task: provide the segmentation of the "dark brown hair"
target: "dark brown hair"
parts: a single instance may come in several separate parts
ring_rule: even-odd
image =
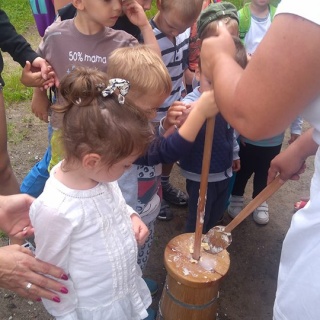
[[[64,157],[67,164],[75,160],[81,160],[83,156],[89,153],[95,153],[99,154],[104,162],[110,166],[133,154],[142,155],[148,146],[154,135],[152,128],[143,112],[127,103],[119,104],[116,92],[104,98],[101,92],[108,84],[108,80],[106,74],[96,69],[81,67],[75,69],[61,80],[60,87],[60,92],[66,103],[65,105],[56,107],[60,112],[65,112],[64,116],[62,134],[62,142],[64,150]]]

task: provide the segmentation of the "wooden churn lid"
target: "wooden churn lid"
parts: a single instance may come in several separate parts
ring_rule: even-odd
[[[166,245],[164,256],[164,262],[168,274],[183,284],[189,286],[197,288],[201,287],[212,286],[212,282],[218,282],[227,274],[230,264],[229,253],[225,250],[221,251],[220,253],[214,254],[206,252],[202,246],[200,253],[200,260],[196,261],[192,259],[193,248],[194,244],[194,233],[185,233],[174,238]]]

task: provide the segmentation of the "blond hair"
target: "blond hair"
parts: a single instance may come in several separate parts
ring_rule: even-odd
[[[59,89],[66,103],[59,111],[65,112],[63,120],[62,136],[61,136],[66,164],[65,168],[68,169],[68,163],[77,160],[81,160],[86,154],[95,153],[100,155],[104,163],[112,165],[133,154],[140,155],[144,154],[154,135],[152,128],[144,113],[140,110],[132,106],[126,101],[122,104],[119,103],[118,96],[114,93],[104,97],[101,91],[107,87],[108,83],[108,78],[106,74],[98,70],[84,67],[80,67],[75,69],[61,80]]]
[[[171,79],[167,69],[159,55],[152,49],[145,45],[138,45],[136,46],[119,48],[113,51],[108,60],[108,65],[107,74],[109,78],[122,78],[128,80],[130,83],[130,88],[129,97],[133,97],[136,99],[144,95],[152,95],[156,94],[159,96],[167,96],[171,93],[172,87]]]
[[[231,35],[238,36],[239,34],[239,26],[237,20],[230,17],[221,17],[216,20],[211,22],[205,27],[200,36],[200,39],[203,40],[209,37],[217,35],[218,25],[221,20],[226,26]]]
[[[158,4],[159,10],[165,12],[171,10],[169,11],[175,10],[179,16],[178,18],[184,22],[191,23],[195,21],[198,17],[201,11],[203,3],[203,0],[157,0]]]

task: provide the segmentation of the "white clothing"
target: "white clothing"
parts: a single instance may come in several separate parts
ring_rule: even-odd
[[[320,319],[320,222],[320,150],[319,148],[315,158],[315,172],[311,181],[310,194],[310,200],[306,206],[293,216],[291,224],[283,244],[281,256],[276,297],[274,308],[274,320],[316,320]],[[319,25],[320,25],[320,6],[318,0],[308,0],[302,1],[282,0],[278,7],[277,14],[286,13],[294,14],[305,18]],[[302,115],[314,128],[314,140],[320,145],[320,93],[318,98],[309,106]]]
[[[57,303],[43,299],[44,304],[48,312],[60,320],[82,319],[109,320],[120,320],[144,319],[148,315],[146,309],[151,303],[151,298],[149,290],[141,276],[141,271],[137,263],[137,245],[134,235],[130,216],[134,213],[133,209],[126,204],[117,183],[101,183],[88,190],[74,190],[67,187],[55,178],[55,174],[58,164],[52,170],[43,193],[34,202],[30,210],[30,217],[35,230],[36,254],[37,258],[49,262],[62,268],[69,275],[69,281],[60,281],[70,292],[65,295],[60,295],[61,302]]]
[[[270,12],[266,18],[267,19],[259,19],[259,21],[256,17],[252,16],[251,17],[250,27],[245,37],[244,42],[244,43],[247,53],[252,54],[254,53],[268,30],[271,24],[271,17]]]

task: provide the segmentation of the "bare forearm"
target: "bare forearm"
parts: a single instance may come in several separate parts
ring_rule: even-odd
[[[149,46],[151,48],[161,57],[161,51],[159,46],[152,29],[151,25],[149,23],[143,27],[140,27],[140,29],[142,36],[144,40],[144,44]]]

